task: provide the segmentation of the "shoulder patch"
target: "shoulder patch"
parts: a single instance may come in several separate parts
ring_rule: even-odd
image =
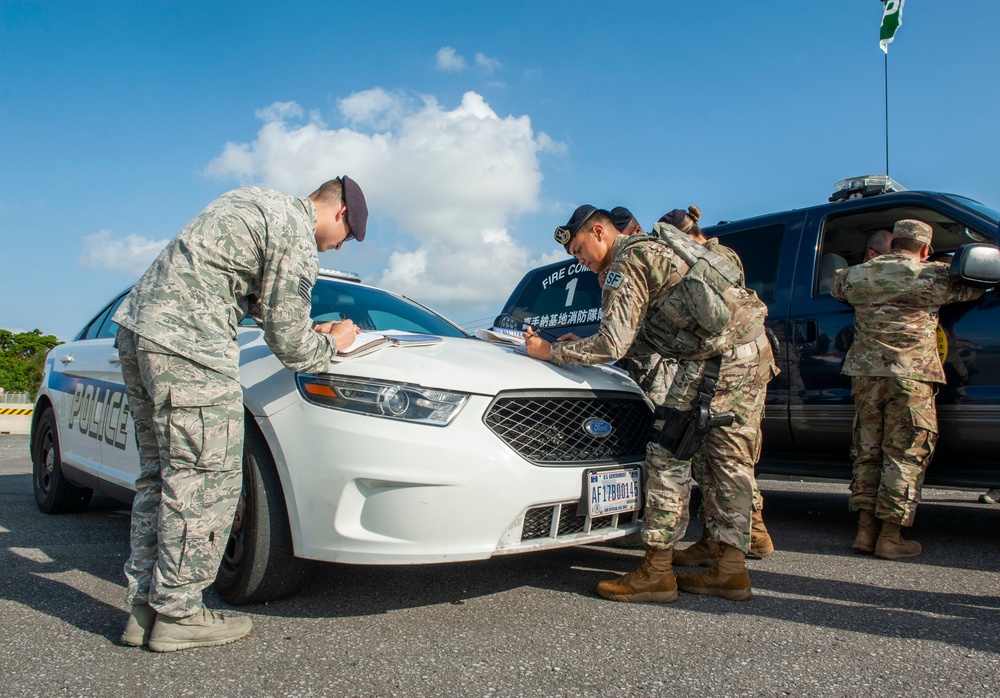
[[[300,280],[298,288],[298,293],[306,302],[311,304],[311,291],[314,283],[309,279],[305,277],[300,277]]]
[[[611,271],[606,274],[605,286],[612,288],[618,288],[621,284],[624,278],[624,277],[620,272]]]

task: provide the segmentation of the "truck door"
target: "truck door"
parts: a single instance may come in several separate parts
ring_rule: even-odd
[[[864,240],[817,239],[817,231],[823,232],[823,213],[812,211],[807,214],[801,244],[796,258],[788,322],[789,342],[789,412],[792,436],[799,452],[842,454],[845,469],[850,463],[848,456],[854,412],[850,378],[841,375],[845,354],[853,338],[853,309],[829,295],[830,283],[835,272],[859,261],[863,252]]]
[[[781,373],[769,383],[762,425],[764,448],[767,453],[780,453],[794,448],[789,425],[788,403],[789,385],[787,320],[793,267],[802,225],[801,214],[771,218],[755,219],[750,227],[737,228],[730,224],[722,224],[705,230],[706,236],[718,236],[720,242],[738,253],[743,264],[746,284],[768,307],[767,325],[773,332],[780,343],[775,359]]]
[[[832,457],[843,453],[845,476],[849,474],[851,433],[854,413],[850,379],[840,374],[847,351],[853,341],[853,308],[829,296],[829,283],[836,270],[863,262],[868,235],[879,228],[891,230],[896,221],[906,218],[920,219],[933,226],[935,257],[946,260],[960,243],[991,241],[990,230],[975,214],[940,197],[931,198],[914,193],[912,202],[895,194],[891,203],[882,203],[875,197],[852,203],[833,212],[810,211],[796,264],[789,324],[792,336],[789,343],[790,414],[793,438],[799,451]],[[950,467],[962,467],[959,462],[990,458],[990,443],[1000,408],[1000,373],[982,355],[988,355],[998,347],[995,328],[1000,316],[994,291],[979,301],[946,306],[940,310],[939,347],[948,381],[937,397],[940,437],[935,463],[948,458],[960,445],[961,455]],[[934,481],[934,466],[928,473],[928,482]]]

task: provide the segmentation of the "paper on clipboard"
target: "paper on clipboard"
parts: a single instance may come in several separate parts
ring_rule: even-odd
[[[391,330],[376,332],[362,332],[357,335],[350,347],[343,351],[338,351],[332,361],[338,361],[368,354],[386,346],[425,346],[442,342],[441,337],[433,335]]]
[[[495,343],[518,347],[522,347],[526,344],[523,336],[519,334],[510,334],[491,329],[484,329],[477,329],[474,334],[477,338]]]

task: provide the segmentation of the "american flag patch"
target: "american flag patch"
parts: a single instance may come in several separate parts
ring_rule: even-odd
[[[298,292],[299,294],[306,302],[311,304],[311,291],[313,286],[313,282],[305,277],[300,277]]]

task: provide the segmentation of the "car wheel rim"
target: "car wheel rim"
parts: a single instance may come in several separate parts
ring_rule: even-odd
[[[55,451],[53,447],[53,439],[50,431],[47,430],[43,435],[40,455],[41,467],[38,478],[39,487],[43,493],[48,493],[51,486],[53,473],[55,465]]]
[[[222,568],[231,575],[235,575],[244,556],[245,544],[246,502],[247,498],[245,483],[242,488],[232,528],[223,557]]]

